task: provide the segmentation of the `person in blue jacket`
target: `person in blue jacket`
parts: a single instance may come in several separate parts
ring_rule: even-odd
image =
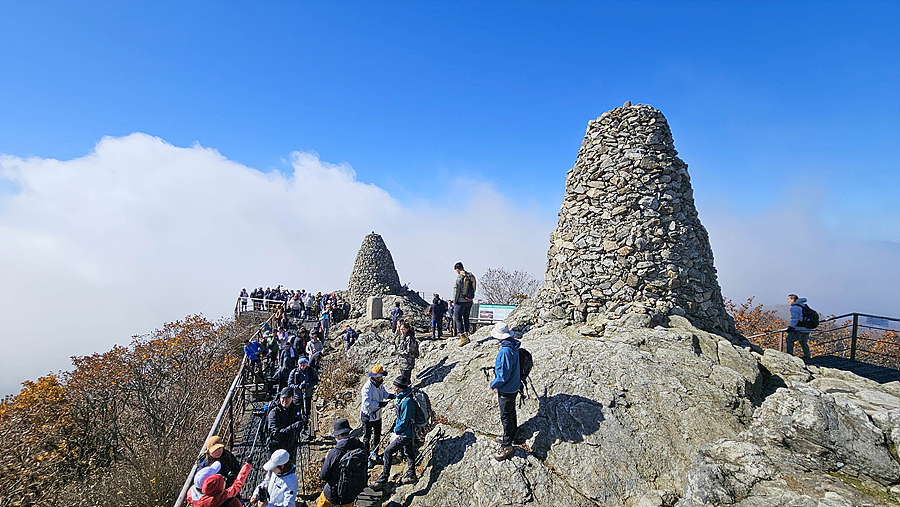
[[[497,392],[500,410],[500,420],[502,428],[502,437],[498,440],[502,449],[494,456],[499,462],[509,458],[515,453],[512,445],[523,443],[515,437],[518,426],[515,406],[517,394],[521,385],[519,355],[520,342],[514,339],[512,334],[505,323],[501,322],[495,325],[491,332],[491,336],[499,341],[500,349],[496,356],[494,369],[495,377],[490,384],[490,388]]]
[[[787,295],[790,306],[790,314],[791,316],[787,330],[786,350],[788,354],[793,355],[795,342],[799,342],[803,352],[803,359],[806,360],[810,359],[810,349],[808,343],[809,334],[813,330],[802,327],[803,321],[803,306],[807,303],[807,298],[800,298],[795,294]]]
[[[403,376],[399,376],[393,381],[394,391],[396,398],[396,415],[389,443],[384,453],[384,459],[383,470],[376,480],[369,483],[370,487],[376,490],[382,489],[388,484],[393,456],[400,451],[407,459],[407,469],[400,484],[413,484],[417,482],[415,471],[416,450],[414,445],[415,433],[415,418],[417,407],[409,379]]]

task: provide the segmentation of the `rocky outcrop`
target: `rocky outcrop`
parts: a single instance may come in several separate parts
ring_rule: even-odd
[[[395,267],[391,254],[381,236],[373,232],[365,237],[357,254],[348,284],[348,296],[354,308],[363,308],[368,296],[398,295],[406,291],[401,288],[399,276]]]
[[[568,173],[565,193],[557,227],[552,234],[544,282],[536,298],[538,321],[565,319],[577,322],[600,323],[630,313],[687,315],[698,328],[730,336],[735,333],[733,321],[724,308],[707,233],[698,218],[686,165],[677,155],[666,119],[660,112],[644,104],[614,109],[590,122],[575,165]]]
[[[697,220],[685,166],[675,154],[664,117],[648,106],[627,106],[607,113],[591,124],[576,166],[569,174],[566,197],[548,257],[547,281],[535,298],[520,306],[506,321],[535,359],[527,398],[518,406],[519,437],[526,441],[507,462],[492,459],[500,429],[497,397],[487,386],[498,345],[483,328],[474,334],[469,344],[459,347],[454,340],[422,340],[413,379],[428,394],[440,423],[428,436],[417,484],[393,488],[385,505],[442,507],[461,506],[622,506],[629,507],[790,506],[831,507],[857,505],[884,505],[900,497],[897,445],[900,441],[900,386],[875,384],[849,373],[808,365],[786,354],[743,347],[722,305],[705,231]],[[361,323],[363,334],[347,354],[362,370],[381,363],[392,377],[397,374],[396,353],[383,322]],[[385,410],[385,428],[390,428],[394,410]]]

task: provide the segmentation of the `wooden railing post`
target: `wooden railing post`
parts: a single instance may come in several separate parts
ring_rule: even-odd
[[[856,360],[857,343],[858,329],[858,321],[859,315],[854,312],[853,316],[852,326],[850,360]]]

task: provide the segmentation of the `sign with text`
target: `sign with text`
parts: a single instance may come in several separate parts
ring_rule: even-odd
[[[483,304],[479,304],[478,309],[478,320],[486,320],[494,322],[504,321],[508,316],[516,307],[515,305],[503,305]]]

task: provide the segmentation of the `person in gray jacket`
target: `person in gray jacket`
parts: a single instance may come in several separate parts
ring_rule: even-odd
[[[397,324],[399,333],[398,346],[398,367],[400,371],[400,376],[411,382],[411,375],[414,368],[416,360],[419,356],[419,348],[417,339],[411,325],[405,320],[401,319]]]
[[[809,335],[812,330],[801,326],[803,319],[803,306],[807,303],[807,298],[800,298],[795,294],[790,294],[788,298],[790,309],[791,318],[787,330],[786,350],[788,354],[793,355],[794,345],[795,340],[799,342],[803,351],[803,360],[810,359],[810,349],[808,345],[808,339]]]

